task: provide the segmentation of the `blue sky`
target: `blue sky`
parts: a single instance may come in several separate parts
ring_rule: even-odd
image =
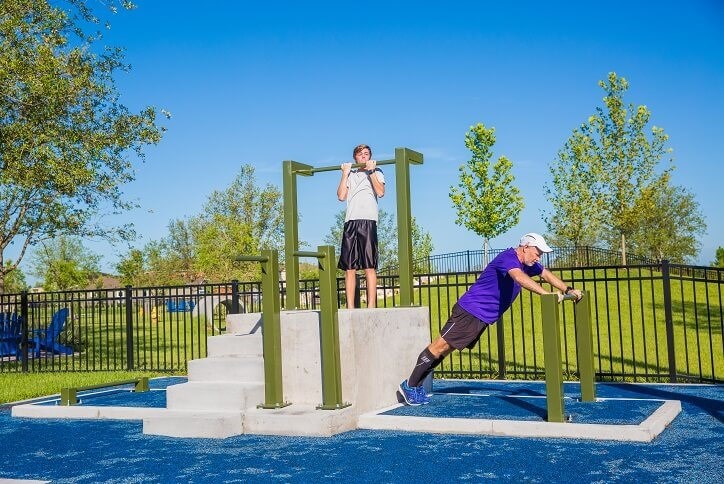
[[[148,149],[146,163],[136,165],[137,180],[123,190],[143,208],[107,222],[134,220],[141,238],[136,245],[165,236],[169,220],[197,214],[211,192],[225,188],[245,163],[255,165],[258,182],[281,186],[281,160],[292,159],[320,167],[350,160],[352,147],[362,142],[372,146],[375,159],[393,158],[395,147],[408,147],[424,154],[425,163],[411,169],[412,210],[420,225],[432,234],[436,254],[483,247],[481,238],[456,224],[448,189],[458,181],[458,166],[470,158],[463,139],[470,126],[479,122],[496,128],[495,157],[503,154],[513,161],[513,172],[526,204],[519,225],[490,242],[493,247],[510,247],[526,231],[546,232],[540,210],[549,208],[543,193],[549,165],[573,130],[602,104],[603,92],[596,83],[613,70],[631,82],[626,101],[649,106],[653,125],[662,126],[670,137],[676,164],[673,182],[694,192],[709,225],[698,263],[710,263],[717,246],[724,245],[724,225],[720,214],[723,171],[722,149],[724,102],[724,3],[712,0],[636,2],[614,0],[607,2],[426,2],[206,2],[137,0],[138,9],[114,16],[105,42],[124,47],[132,70],[117,77],[123,103],[135,111],[148,104],[171,111],[167,134],[158,146]],[[322,242],[342,204],[336,200],[337,172],[300,179],[300,237],[314,247]],[[111,271],[122,249],[89,241],[88,247],[104,255],[103,268]],[[394,170],[387,166],[388,193],[380,206],[395,212]]]

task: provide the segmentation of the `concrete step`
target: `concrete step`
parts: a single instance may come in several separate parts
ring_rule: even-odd
[[[248,408],[254,408],[259,404],[264,402],[264,383],[256,382],[241,383],[225,382],[189,382],[184,384],[172,385],[167,388],[167,408],[171,410],[201,410],[214,412],[219,411],[243,411]]]
[[[263,341],[261,331],[251,334],[228,334],[210,337],[207,340],[208,356],[211,357],[236,355],[241,356],[250,356],[263,357]]]
[[[188,380],[192,382],[198,381],[215,382],[264,382],[264,360],[260,357],[232,356],[224,356],[220,357],[212,357],[188,361]]]
[[[241,313],[239,314],[227,314],[226,319],[226,334],[242,334],[257,333],[261,331],[261,313]]]
[[[243,412],[204,412],[184,410],[168,410],[152,417],[143,418],[143,433],[150,435],[160,435],[173,437],[222,438],[243,434]]]

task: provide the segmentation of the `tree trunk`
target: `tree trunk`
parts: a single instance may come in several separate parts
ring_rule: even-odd
[[[625,235],[623,232],[621,235],[621,250],[622,264],[623,266],[627,266],[626,247],[626,240]]]
[[[483,265],[483,269],[488,265],[489,261],[489,253],[488,255],[489,247],[489,243],[488,238],[484,239],[484,250]]]

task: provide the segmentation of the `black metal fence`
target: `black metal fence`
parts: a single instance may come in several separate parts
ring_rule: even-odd
[[[224,332],[226,313],[261,311],[261,284],[233,282],[190,286],[127,288],[111,290],[72,291],[0,295],[0,372],[17,371],[137,370],[154,371],[185,371],[189,359],[205,357],[207,337]],[[663,263],[630,266],[606,265],[599,267],[551,267],[568,284],[586,290],[592,299],[597,379],[663,382],[723,382],[724,360],[722,297],[723,269]],[[436,370],[438,377],[544,379],[540,298],[524,290],[507,314],[485,334],[476,348],[452,353]],[[436,336],[447,319],[451,307],[480,274],[476,271],[418,273],[414,283],[414,303],[429,307],[432,337]],[[570,378],[577,378],[577,368],[573,319],[571,305],[562,305],[562,329],[564,368]],[[399,284],[396,276],[382,275],[378,277],[378,307],[399,306]],[[317,281],[301,281],[301,306],[315,310],[318,304]],[[338,305],[344,306],[344,280],[338,279]],[[364,306],[365,290],[359,293]]]

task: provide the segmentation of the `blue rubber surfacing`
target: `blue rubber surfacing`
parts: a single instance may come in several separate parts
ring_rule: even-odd
[[[579,422],[598,417],[585,414],[585,407],[613,402],[615,408],[601,413],[616,423],[635,422],[649,405],[658,405],[660,400],[681,400],[682,412],[654,442],[641,443],[556,439],[534,439],[356,430],[327,438],[261,436],[245,435],[224,439],[181,439],[143,435],[141,422],[101,420],[68,420],[12,418],[7,408],[0,412],[0,478],[51,480],[55,482],[315,482],[345,479],[356,482],[427,481],[455,480],[478,481],[628,482],[635,481],[678,482],[721,482],[724,469],[724,388],[708,385],[597,384],[598,396],[605,399],[635,399],[576,404],[576,385],[566,386],[566,410]],[[465,418],[491,418],[485,415],[505,409],[516,419],[542,419],[541,409],[545,410],[545,385],[539,382],[458,381],[436,381],[431,405],[393,409],[419,416],[428,413]],[[88,405],[119,405],[126,398],[148,395],[150,406],[165,406],[165,393],[160,391],[137,394],[119,392],[87,398]]]

